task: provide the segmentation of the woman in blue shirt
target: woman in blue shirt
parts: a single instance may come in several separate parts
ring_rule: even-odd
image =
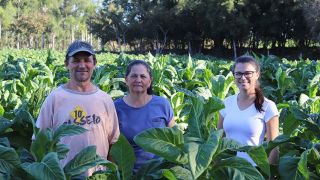
[[[120,130],[125,136],[133,147],[136,157],[136,161],[134,167],[135,172],[147,161],[156,157],[153,153],[146,152],[133,141],[133,138],[139,133],[145,130],[150,128],[167,127],[172,127],[175,123],[173,116],[173,111],[169,101],[162,97],[154,95],[152,95],[152,72],[150,67],[145,61],[139,60],[134,60],[128,65],[127,70],[125,76],[126,85],[128,86],[129,94],[115,101],[115,106],[116,108],[120,126]]]

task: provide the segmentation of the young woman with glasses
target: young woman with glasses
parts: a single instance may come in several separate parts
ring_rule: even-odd
[[[254,58],[250,56],[241,56],[236,59],[232,69],[236,84],[239,90],[239,92],[234,95],[227,97],[224,101],[225,108],[220,111],[220,116],[218,126],[219,129],[223,129],[227,138],[233,139],[244,145],[257,146],[261,145],[265,138],[268,141],[275,139],[278,135],[279,131],[279,113],[274,102],[268,99],[264,96],[259,84],[260,70],[260,66]],[[276,164],[278,157],[278,153],[277,149],[273,149],[269,155],[269,162],[272,164]],[[246,152],[237,152],[237,156],[244,158],[253,165],[257,166]]]

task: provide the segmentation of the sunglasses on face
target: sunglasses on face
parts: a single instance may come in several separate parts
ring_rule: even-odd
[[[243,72],[234,72],[234,77],[239,79],[242,78],[243,75],[245,78],[252,78],[254,73],[256,72],[254,71],[247,71]]]

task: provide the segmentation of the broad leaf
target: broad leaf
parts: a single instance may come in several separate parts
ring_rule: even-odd
[[[66,154],[69,152],[69,147],[66,145],[61,143],[57,143],[54,150],[57,152],[58,156],[58,157],[60,160],[65,158]]]
[[[216,152],[218,148],[219,144],[219,140],[220,141],[224,132],[221,130],[217,131],[211,131],[209,135],[209,137],[204,143],[200,143],[196,141],[192,141],[186,142],[185,147],[188,153],[189,163],[192,175],[194,179],[198,178],[208,167],[211,161],[213,156]]]
[[[290,142],[299,142],[300,140],[300,138],[295,136],[296,137],[292,137],[285,135],[280,135],[273,140],[268,142],[264,142],[263,144],[266,148],[265,150],[268,155],[272,150],[274,148],[280,145]]]
[[[231,72],[226,76],[220,75],[218,75],[214,76],[211,80],[212,88],[210,90],[213,96],[217,97],[221,99],[224,99],[228,93],[230,88],[231,88],[234,83],[234,79]]]
[[[24,149],[23,148],[20,152],[20,159],[21,163],[25,163],[26,162],[31,163],[35,162],[35,160],[33,156],[28,150]]]
[[[303,152],[305,153],[302,153],[301,157],[292,157],[288,156],[282,157],[280,158],[279,167],[279,171],[282,179],[288,179],[297,180],[308,179],[309,175],[309,173],[307,167],[307,151]]]
[[[1,117],[0,118],[0,133],[2,133],[7,129],[13,124],[13,122],[5,118]]]
[[[3,115],[5,111],[2,105],[0,105],[0,116],[4,116]],[[1,131],[0,130],[0,132],[1,132]]]
[[[264,178],[255,167],[252,166],[249,162],[242,158],[236,157],[232,157],[230,158],[224,159],[215,164],[215,166],[211,169],[213,170],[212,175],[213,177],[217,177],[217,179],[243,180],[259,180],[264,179]]]
[[[19,157],[15,150],[13,148],[7,147],[0,145],[0,172],[2,173],[11,174],[11,170],[15,167],[17,167],[20,163]]]
[[[147,161],[136,173],[134,179],[159,179],[163,177],[163,171],[164,169],[168,169],[174,166],[175,165],[170,162],[166,161],[162,159],[154,159]]]
[[[100,158],[100,157],[96,155],[96,146],[88,146],[80,151],[75,157],[66,164],[64,168],[64,172],[69,176],[76,176],[81,174],[85,172],[90,168],[94,167],[101,164],[108,163],[108,161]]]
[[[169,180],[177,180],[177,179],[174,174],[174,173],[167,169],[165,169],[164,171],[163,169],[163,174],[162,175]]]
[[[283,124],[282,128],[283,126],[283,131],[284,135],[289,135],[294,131],[295,131],[298,126],[299,126],[301,122],[297,119],[295,117],[290,111],[286,110],[287,111],[282,111],[280,115],[280,117],[283,117],[284,119]]]
[[[264,173],[270,177],[270,168],[267,154],[264,149],[263,146],[259,146],[257,147],[251,147],[248,153],[252,159],[262,171]]]
[[[41,179],[52,180],[57,180],[57,179],[61,180],[65,180],[66,178],[62,169],[59,164],[59,162],[57,154],[53,152],[49,153],[40,161],[42,162],[26,163],[21,164],[21,166],[22,168],[36,179],[43,180]]]
[[[142,132],[135,136],[134,140],[136,144],[137,144],[145,150],[147,151],[155,154],[166,159],[166,160],[180,164],[185,164],[187,161],[186,157],[184,154],[183,149],[183,145],[184,141],[182,131],[177,128],[173,127],[175,128],[153,128]]]
[[[35,156],[37,161],[39,162],[45,156],[48,151],[50,147],[47,146],[50,146],[50,141],[47,133],[49,132],[46,130],[40,130],[36,136],[35,140],[32,142],[31,147],[31,153]]]
[[[200,139],[204,139],[208,138],[204,136],[208,133],[204,132],[203,126],[205,122],[205,116],[204,112],[203,103],[200,99],[196,98],[192,98],[192,104],[190,113],[188,121],[188,136],[202,138]]]
[[[77,135],[83,133],[87,131],[86,129],[80,126],[71,124],[72,125],[68,125],[64,124],[60,126],[59,126],[57,130],[54,132],[53,139],[53,143],[55,143],[59,141],[62,137],[69,136]]]
[[[10,143],[7,137],[3,137],[5,138],[0,138],[0,145],[7,147],[10,147]]]
[[[170,171],[174,174],[177,179],[186,180],[192,180],[192,175],[190,171],[190,170],[184,168],[180,166],[175,166],[171,168],[170,167]]]
[[[132,170],[134,166],[135,160],[135,156],[134,151],[130,144],[125,137],[121,134],[119,137],[118,141],[116,143],[112,145],[111,150],[111,154],[112,158],[116,163],[117,164],[120,171],[123,179],[130,179],[130,178],[132,175]]]

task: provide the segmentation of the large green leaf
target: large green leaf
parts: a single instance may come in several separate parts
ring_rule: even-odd
[[[163,171],[164,169],[168,169],[174,166],[176,166],[170,162],[166,161],[165,160],[160,158],[161,159],[154,159],[150,160],[143,165],[136,173],[134,177],[134,179],[159,179],[163,177]]]
[[[109,162],[106,160],[102,159],[98,156],[96,154],[96,146],[88,146],[80,151],[75,157],[66,164],[64,168],[64,172],[69,176],[76,176],[81,174],[85,172],[90,168],[94,167],[101,164],[106,164]]]
[[[308,163],[316,165],[319,165],[320,167],[320,154],[318,150],[314,147],[309,150],[310,152],[307,157],[308,161]]]
[[[220,75],[218,75],[214,76],[211,80],[212,88],[210,90],[213,96],[217,97],[221,99],[224,99],[229,92],[229,90],[234,84],[234,79],[231,72],[226,76]]]
[[[211,113],[218,111],[219,111],[219,110],[224,108],[224,104],[222,100],[218,98],[214,97],[210,97],[204,108],[205,112],[205,114],[206,116],[210,114]]]
[[[7,129],[13,124],[13,122],[5,118],[1,117],[0,118],[0,133],[2,133]]]
[[[47,131],[50,129],[46,130],[40,130],[36,136],[35,140],[32,142],[31,147],[31,152],[36,158],[36,159],[38,162],[43,159],[46,154],[47,152],[48,154],[50,144],[50,140],[48,136],[48,134],[51,134]]]
[[[122,133],[119,137],[118,141],[114,144],[112,145],[111,150],[111,154],[112,158],[116,163],[117,164],[120,171],[123,179],[130,179],[130,178],[132,175],[132,170],[134,166],[135,160],[135,156],[134,151],[132,147],[125,137],[124,137]]]
[[[279,171],[282,179],[302,180],[308,179],[309,177],[309,172],[307,166],[307,151],[306,151],[301,154],[301,157],[295,157],[285,156],[280,158],[279,167]]]
[[[25,149],[22,149],[20,152],[20,159],[21,163],[23,163],[27,162],[31,163],[35,162],[34,156],[29,151]]]
[[[287,110],[281,112],[280,117],[282,116],[283,122],[283,132],[285,135],[289,135],[294,131],[295,131],[298,126],[299,126],[301,122],[297,119],[295,117],[292,113],[291,111]]]
[[[205,123],[205,117],[203,104],[205,104],[198,98],[193,97],[192,100],[192,105],[191,110],[189,115],[188,124],[188,136],[195,137],[203,139],[206,139],[206,133],[203,128],[203,123]]]
[[[264,173],[269,177],[270,177],[270,168],[267,154],[263,146],[259,146],[257,147],[251,147],[248,153],[252,159],[262,171]]]
[[[233,150],[237,149],[243,146],[242,144],[235,140],[229,138],[225,138],[224,136],[220,142],[219,151],[222,151],[230,149]]]
[[[65,180],[66,178],[62,169],[59,164],[59,162],[57,154],[53,152],[49,152],[41,161],[41,162],[28,163],[28,162],[21,164],[21,166],[22,168],[36,179],[43,180],[43,179],[50,180],[57,180],[57,179],[61,180]]]
[[[53,143],[59,142],[60,138],[67,136],[71,136],[76,135],[83,133],[87,131],[86,129],[80,126],[71,124],[70,125],[64,124],[60,126],[59,126],[57,130],[54,132],[53,139]]]
[[[175,166],[171,168],[170,169],[170,170],[174,175],[176,179],[183,180],[192,180],[192,176],[191,172],[187,169],[180,166]]]
[[[264,145],[266,145],[266,153],[269,154],[273,148],[274,148],[282,144],[284,144],[290,142],[296,142],[300,140],[300,138],[295,136],[296,137],[291,137],[287,135],[280,135],[273,140],[268,142],[264,142]]]
[[[309,97],[312,98],[316,97],[318,90],[319,92],[320,80],[320,73],[318,73],[318,74],[314,76],[314,77],[308,85],[309,93]]]
[[[57,143],[55,146],[54,151],[56,151],[58,155],[58,157],[60,160],[65,158],[66,155],[69,151],[69,147],[66,145],[61,143]]]
[[[5,111],[2,105],[0,105],[0,116],[3,116]],[[1,131],[0,130],[0,132],[1,132]]]
[[[185,143],[185,147],[188,153],[189,163],[192,175],[194,179],[198,178],[208,167],[211,161],[213,156],[216,152],[219,146],[219,144],[223,134],[223,133],[222,129],[218,131],[210,131],[209,137],[206,141],[202,143],[197,141],[189,141]]]
[[[175,127],[173,128],[153,128],[142,132],[135,136],[134,141],[141,147],[145,150],[149,152],[153,153],[166,159],[166,160],[180,164],[184,164],[188,161],[183,151],[183,147],[184,141],[182,131]]]
[[[255,167],[252,166],[249,162],[242,158],[236,157],[232,157],[230,158],[224,159],[215,164],[216,165],[212,168],[213,172],[211,172],[213,177],[216,177],[216,179],[223,180],[227,179],[232,180],[260,180],[264,179],[264,178]]]
[[[0,175],[1,173],[6,174],[11,174],[11,172],[13,168],[18,166],[20,163],[19,157],[15,150],[13,148],[7,147],[0,145]]]
[[[10,143],[8,138],[6,137],[2,138],[0,138],[0,145],[7,147],[10,147]]]
[[[174,173],[167,169],[165,169],[164,171],[163,169],[163,174],[161,174],[169,180],[177,180],[177,179],[174,174]]]

